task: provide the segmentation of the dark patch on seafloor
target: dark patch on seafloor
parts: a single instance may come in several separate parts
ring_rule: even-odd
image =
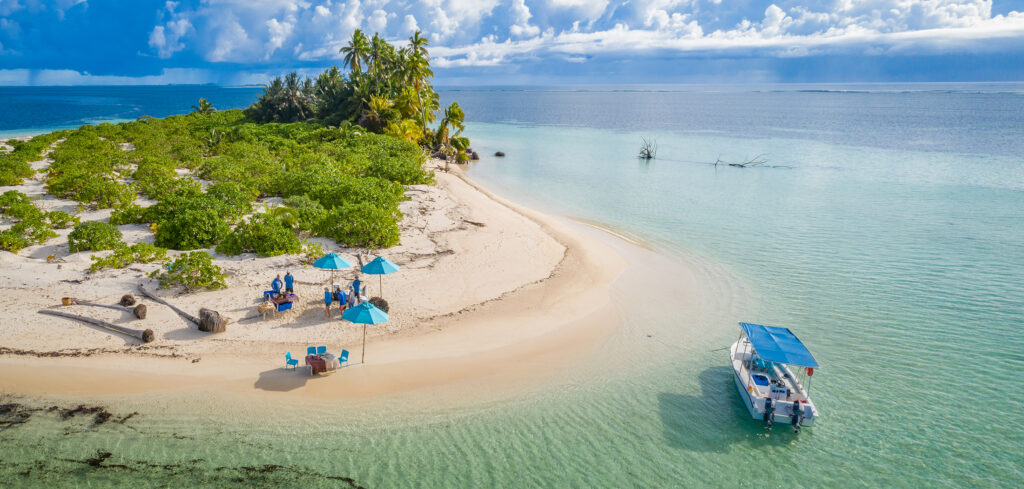
[[[0,461],[0,474],[16,474],[22,479],[18,482],[29,483],[33,478],[37,482],[61,482],[62,476],[75,477],[87,475],[94,481],[107,477],[124,482],[120,476],[127,472],[143,474],[145,478],[159,480],[170,487],[176,487],[172,482],[175,478],[181,478],[180,483],[189,486],[199,485],[213,487],[223,487],[227,484],[236,483],[251,487],[297,487],[301,484],[314,484],[325,481],[332,481],[330,487],[345,489],[367,489],[352,478],[321,473],[305,467],[270,464],[251,466],[222,466],[210,468],[200,466],[204,459],[194,459],[180,463],[156,464],[138,460],[118,460],[111,452],[100,449],[91,456],[81,459],[60,458],[55,460],[71,464],[56,466],[50,461],[41,460],[27,463],[12,463]]]

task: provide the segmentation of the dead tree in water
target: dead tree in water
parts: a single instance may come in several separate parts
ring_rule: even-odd
[[[648,160],[652,159],[656,157],[657,149],[657,142],[653,139],[649,141],[645,138],[642,137],[642,146],[639,155],[640,159]]]
[[[741,163],[729,163],[728,166],[743,168],[760,166],[766,164],[767,160],[763,154],[759,154],[753,158],[747,160]],[[716,167],[718,162],[716,160]]]

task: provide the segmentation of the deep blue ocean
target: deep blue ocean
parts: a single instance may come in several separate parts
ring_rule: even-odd
[[[280,419],[207,420],[146,412],[138,424],[67,431],[59,421],[33,420],[31,425],[0,431],[0,457],[17,462],[0,468],[0,480],[15,480],[25,467],[38,467],[36,482],[140,488],[183,484],[191,478],[247,488],[247,479],[225,477],[251,464],[274,464],[322,483],[321,474],[352,477],[365,487],[459,488],[882,487],[1024,487],[1024,221],[1024,83],[954,84],[462,88],[441,90],[443,104],[456,99],[468,115],[467,133],[482,158],[465,169],[470,177],[501,196],[546,211],[608,226],[687,266],[700,285],[695,297],[681,297],[669,286],[624,280],[616,286],[631,302],[616,301],[623,327],[600,346],[602,372],[509,401],[453,410],[429,409],[398,418],[397,404],[324,406],[297,422],[299,409],[284,409]],[[768,433],[743,410],[723,348],[737,338],[737,320],[791,327],[820,362],[811,392],[822,416],[799,436],[780,428]],[[244,107],[256,100],[259,88],[167,87],[0,88],[0,134],[21,134],[94,122],[183,113],[202,96],[221,109]],[[119,464],[155,464],[116,479],[61,461],[108,449]],[[649,162],[636,158],[642,137],[658,141],[658,156]],[[753,159],[765,163],[743,169],[728,165]]]

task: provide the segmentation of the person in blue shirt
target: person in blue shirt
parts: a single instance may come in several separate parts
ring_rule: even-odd
[[[339,313],[343,314],[347,307],[348,300],[348,296],[345,291],[338,288],[337,293],[339,304]]]
[[[356,275],[356,276],[352,283],[352,288],[357,298],[360,296],[360,292],[361,282],[358,275]]]
[[[294,278],[290,271],[286,273],[284,279],[285,289],[287,293],[294,293]]]
[[[277,275],[275,279],[272,281],[271,286],[274,292],[276,297],[280,295],[283,285],[280,275]]]
[[[325,287],[324,290],[325,317],[325,318],[330,320],[331,314],[330,310],[332,301],[332,294],[329,288]]]

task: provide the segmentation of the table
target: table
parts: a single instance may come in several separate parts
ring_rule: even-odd
[[[340,367],[340,363],[335,354],[328,353],[317,355],[307,355],[305,358],[305,363],[310,369],[310,375],[321,373],[326,373],[337,370]]]

